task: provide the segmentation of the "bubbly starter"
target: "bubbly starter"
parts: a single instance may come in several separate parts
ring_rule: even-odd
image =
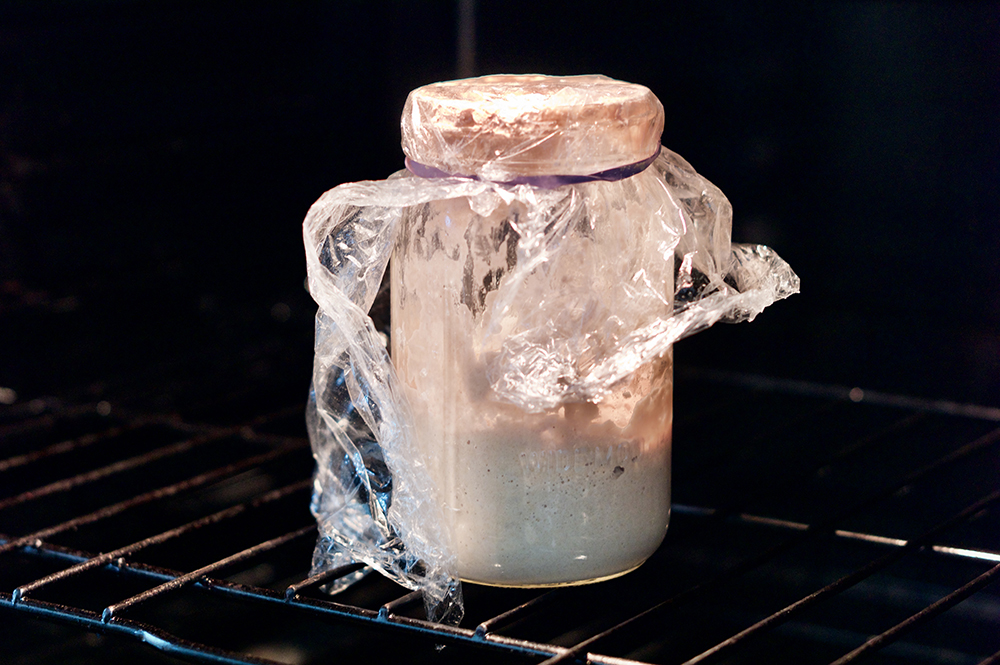
[[[418,439],[445,512],[463,580],[502,586],[546,586],[587,583],[616,576],[636,568],[657,549],[666,532],[670,504],[670,454],[672,414],[672,360],[670,354],[642,367],[598,402],[569,403],[535,414],[496,400],[490,389],[487,369],[517,317],[505,317],[497,333],[486,330],[492,303],[516,257],[517,236],[509,223],[517,208],[500,209],[487,219],[473,214],[463,199],[431,203],[407,216],[392,261],[392,359],[413,410]],[[557,280],[588,280],[587,274],[556,276]]]

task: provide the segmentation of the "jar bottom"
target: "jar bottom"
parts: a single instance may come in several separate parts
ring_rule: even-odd
[[[598,583],[614,579],[625,575],[634,571],[643,565],[648,558],[631,567],[621,571],[599,577],[550,583],[512,583],[490,582],[471,579],[460,577],[462,582],[492,587],[501,588],[531,589],[581,586]]]

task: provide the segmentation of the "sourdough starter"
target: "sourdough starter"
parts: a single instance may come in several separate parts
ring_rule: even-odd
[[[406,221],[392,263],[392,358],[413,410],[417,437],[445,512],[462,579],[501,586],[548,586],[585,583],[620,575],[640,565],[662,542],[669,517],[670,437],[672,418],[672,363],[669,355],[647,365],[617,385],[598,403],[571,403],[539,414],[494,400],[486,377],[488,361],[497,346],[483,341],[483,311],[488,311],[496,288],[469,297],[469,270],[476,285],[497,285],[503,278],[483,279],[481,275],[500,274],[509,251],[477,252],[467,238],[478,233],[496,238],[504,218],[477,219],[461,201],[441,202]],[[517,243],[517,234],[509,234],[502,242]]]

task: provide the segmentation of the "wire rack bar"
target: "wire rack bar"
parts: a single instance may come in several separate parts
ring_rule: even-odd
[[[33,489],[0,501],[0,510],[65,491],[99,480],[117,473],[140,467],[154,461],[189,451],[201,445],[224,438],[233,432],[227,432],[198,436],[155,449],[144,454],[123,460]]]
[[[114,632],[140,641],[168,654],[191,660],[229,665],[286,665],[277,661],[221,649],[200,643],[189,641],[155,627],[133,620],[104,623],[97,613],[43,601],[29,600],[17,606],[33,615],[64,623],[73,624],[94,632]]]
[[[565,594],[563,589],[554,589],[538,596],[514,608],[480,623],[477,627],[475,633],[480,636],[485,636],[502,627],[509,624],[528,613],[543,607]]]
[[[854,387],[823,384],[806,381],[785,379],[756,374],[747,374],[722,370],[699,369],[691,373],[704,380],[772,392],[781,392],[794,395],[810,396],[918,411],[1000,422],[1000,408],[962,403],[946,400],[937,400],[899,395]]]
[[[935,544],[928,550],[941,555],[959,558],[981,560],[985,561],[1000,562],[1000,552],[985,549],[965,548],[954,547],[942,544]],[[870,543],[887,546],[904,547],[910,542],[904,539],[886,537],[874,534],[842,530],[837,529],[832,532],[833,536],[848,540],[860,540]],[[789,529],[796,531],[803,531],[812,528],[810,525],[782,520],[763,519],[752,515],[741,515],[734,519],[745,522]]]
[[[288,586],[285,591],[285,599],[292,600],[299,594],[310,589],[341,578],[353,573],[362,573],[358,576],[358,580],[371,570],[365,571],[366,566],[364,564],[354,563],[324,571],[309,577],[299,582]]]
[[[412,606],[422,601],[423,595],[421,591],[413,591],[384,604],[379,611],[379,617],[385,619],[391,616],[395,616],[398,611],[404,608]]]
[[[942,545],[934,545],[933,550],[935,553],[964,558],[976,559],[985,561],[1000,562],[1000,551],[993,551],[981,549],[960,548]]]
[[[177,577],[165,583],[141,593],[106,607],[102,614],[102,620],[106,622],[112,621],[119,613],[149,600],[155,597],[198,581],[212,573],[257,556],[301,537],[314,533],[317,527],[313,524],[290,532],[243,550],[221,560],[214,562],[196,570]]]
[[[978,665],[1000,665],[1000,651],[999,651],[988,657],[979,663]]]
[[[960,558],[981,560],[985,561],[1000,562],[1000,552],[979,548],[962,548],[950,546],[943,544],[934,544],[930,550],[937,554]],[[858,540],[881,545],[900,547],[907,545],[907,540],[860,532],[836,529],[832,533],[834,537],[850,540]],[[784,520],[780,520],[747,514],[742,514],[729,518],[749,523],[789,529],[796,531],[808,530],[811,526],[806,524]],[[711,517],[717,513],[716,509],[679,504],[674,504],[672,509],[675,513],[698,517]]]
[[[508,652],[533,656],[548,657],[569,651],[566,647],[492,634],[481,636],[469,629],[433,623],[425,620],[396,615],[383,616],[371,610],[337,603],[327,599],[305,597],[286,601],[290,605],[322,614],[358,619],[368,623],[389,624],[439,641],[443,638],[453,641],[474,645],[498,647]],[[268,599],[259,596],[259,600]]]
[[[757,634],[781,624],[791,618],[794,614],[807,608],[858,583],[899,560],[907,554],[926,546],[935,538],[947,530],[967,520],[1000,499],[1000,489],[968,506],[957,514],[918,537],[907,541],[903,541],[903,545],[857,570],[787,606],[709,649],[686,661],[681,665],[696,665],[728,649]]]
[[[182,492],[196,488],[260,465],[306,447],[308,443],[304,440],[291,439],[286,445],[267,452],[241,460],[176,483],[144,493],[94,511],[90,513],[0,544],[0,554],[25,546],[39,547],[45,538],[111,517],[132,508],[176,495]]]
[[[25,405],[29,412],[33,417],[27,420],[6,425],[0,426],[0,441],[6,440],[8,437],[20,435],[37,431],[50,430],[61,419],[65,420],[87,415],[97,414],[96,405],[91,404],[64,408],[58,413],[46,412],[54,406],[44,400],[34,400]]]
[[[288,598],[285,593],[265,588],[249,587],[222,579],[205,576],[203,583],[208,592],[307,611],[320,615],[360,622],[369,625],[389,625],[438,642],[442,640],[500,649],[506,652],[545,657],[563,653],[568,649],[555,645],[535,642],[493,634],[481,636],[471,629],[439,624],[427,621],[340,603],[329,598],[299,597]],[[132,564],[131,570],[140,574],[166,576],[167,571],[150,567]],[[111,625],[128,624],[134,620],[118,615],[112,619]],[[29,599],[17,607],[23,608],[36,601]],[[600,656],[594,659],[594,663],[605,663],[605,659]],[[397,600],[408,600],[412,594],[408,594]]]
[[[736,517],[747,521],[768,522],[775,526],[798,526],[798,524],[764,516],[750,515],[741,511],[740,506],[788,492],[789,488],[802,483],[804,478],[853,455],[860,454],[877,445],[888,435],[904,430],[926,418],[926,414],[916,413],[899,419],[861,437],[852,443],[839,449],[804,469],[786,469],[782,476],[775,478],[764,486],[741,495],[738,500],[734,499],[715,508],[707,508],[687,506],[674,506],[673,509],[700,511],[698,515],[712,517],[719,522]]]
[[[109,428],[96,433],[87,434],[82,436],[60,442],[31,452],[9,457],[0,461],[0,472],[5,472],[38,461],[54,457],[58,455],[82,449],[105,440],[114,438],[123,434],[140,428],[145,424],[136,422]]]
[[[123,547],[88,559],[82,562],[21,586],[14,590],[12,602],[17,603],[39,588],[55,582],[113,562],[124,557],[133,555],[143,549],[154,545],[163,543],[209,525],[217,524],[233,518],[250,510],[311,487],[311,481],[303,480],[269,492],[253,500],[223,510]]]
[[[896,482],[818,523],[803,530],[797,530],[784,541],[758,555],[745,560],[709,579],[686,589],[575,645],[567,653],[547,660],[543,665],[554,665],[582,656],[586,649],[595,643],[655,613],[692,599],[761,565],[820,533],[836,531],[833,525],[865,510],[879,501],[891,496],[900,489],[916,482],[942,467],[1000,442],[1000,427],[917,469]]]
[[[288,598],[287,593],[243,586],[223,580],[207,578],[203,581],[210,591],[243,597],[256,601],[286,604],[324,613],[376,623],[384,622],[405,627],[417,633],[430,635],[438,639],[443,636],[462,642],[488,644],[508,651],[537,656],[556,656],[571,655],[568,648],[491,634],[484,634],[477,628],[474,632],[467,629],[444,627],[416,619],[411,619],[341,604],[325,599]],[[566,590],[557,588],[487,621],[493,630],[496,625],[513,616],[540,607]],[[135,621],[117,616],[111,624],[134,636],[149,634],[169,642],[171,636],[155,629],[144,632]],[[255,659],[230,652],[222,661],[206,657],[195,644],[192,651],[169,649],[178,653],[197,654],[199,659],[213,662],[242,663],[271,662],[264,659]],[[122,568],[144,575],[170,580],[179,574],[144,565],[125,563]],[[587,655],[590,662],[605,665],[630,665],[639,661],[592,653]],[[321,574],[291,586],[300,589],[306,587],[304,583],[321,584],[322,578],[333,579],[337,571]],[[63,607],[59,612],[86,615],[91,623],[100,621],[94,612]],[[39,602],[26,598],[19,604],[19,608],[35,612]],[[983,506],[974,504],[962,512],[974,514]],[[52,613],[57,606],[43,603]],[[983,499],[980,504],[995,498],[991,495]]]
[[[1000,497],[1000,489],[919,537],[906,540],[833,528],[837,523],[959,459],[963,459],[1000,441],[998,429],[941,457],[911,473],[887,490],[879,489],[832,516],[808,525],[740,511],[736,506],[715,509],[675,506],[676,512],[705,517],[704,524],[714,529],[737,522],[789,531],[789,537],[766,552],[688,588],[605,631],[568,648],[499,635],[495,632],[569,594],[563,588],[547,592],[479,624],[473,629],[443,626],[396,613],[419,599],[419,594],[408,593],[384,605],[377,611],[335,602],[332,598],[308,596],[304,592],[341,577],[365,572],[360,564],[307,577],[281,590],[255,587],[212,577],[227,566],[274,551],[279,546],[315,532],[313,525],[261,543],[191,573],[180,573],[125,560],[147,546],[180,536],[214,518],[230,519],[266,497],[243,503],[109,553],[96,556],[45,543],[43,538],[116,514],[135,505],[160,499],[237,473],[306,446],[305,440],[254,432],[254,428],[285,415],[302,412],[299,405],[228,428],[166,422],[197,437],[234,435],[278,445],[274,450],[144,494],[23,537],[0,542],[0,554],[20,546],[26,551],[73,561],[72,567],[21,586],[11,594],[0,593],[10,608],[101,631],[124,634],[185,658],[224,663],[256,663],[272,665],[275,661],[193,643],[131,618],[126,610],[177,588],[194,585],[205,592],[261,603],[372,625],[384,625],[438,642],[454,642],[484,646],[505,653],[547,658],[547,664],[582,659],[588,647],[626,626],[668,606],[682,604],[818,535],[864,541],[893,549],[883,557],[779,611],[732,638],[736,644],[837,593],[917,549],[943,556],[1000,562],[1000,552],[949,547],[937,539],[947,526],[970,517]],[[115,565],[123,572],[158,580],[157,587],[107,607],[103,613],[37,600],[28,595],[44,585],[102,565]],[[999,566],[992,569],[842,657],[836,664],[847,663],[896,640],[900,634],[956,605],[997,579]],[[839,449],[816,469],[878,444],[887,432],[907,427],[930,413],[949,413],[945,410],[925,408]],[[743,506],[748,496],[771,495],[796,482],[811,463],[782,471],[782,481],[739,496]],[[597,653],[586,653],[587,661],[602,665],[634,665],[638,661]],[[58,448],[92,437],[114,436],[106,431],[50,445],[39,460],[69,451]],[[703,661],[731,646],[727,640],[689,661],[687,665]],[[12,469],[35,461],[22,455],[7,458]],[[308,479],[271,492],[306,490]],[[836,399],[869,401],[853,389]],[[979,665],[1000,665],[999,652]],[[138,427],[145,423],[135,421],[113,427]],[[969,410],[948,415],[979,417]],[[193,484],[211,473],[216,477]],[[865,638],[858,636],[845,649]],[[899,403],[891,406],[917,408]]]
[[[906,632],[920,624],[944,612],[994,581],[1000,576],[1000,563],[961,587],[889,629],[878,635],[867,640],[864,644],[834,661],[831,665],[844,665],[853,662],[870,651],[876,650],[893,641]]]

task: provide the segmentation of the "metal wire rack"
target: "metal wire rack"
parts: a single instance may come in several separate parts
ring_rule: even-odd
[[[320,591],[323,584],[356,568],[309,577],[310,552],[317,533],[308,509],[313,464],[303,429],[301,405],[238,408],[206,417],[136,414],[105,402],[65,405],[45,398],[1,408],[0,433],[0,607],[96,632],[121,634],[187,660],[223,663],[310,663],[364,653],[416,662],[629,663],[823,663],[882,662],[1000,664],[1000,410],[922,401],[833,387],[700,372],[678,380],[675,429],[674,510],[667,540],[651,560],[633,574],[599,585],[543,591],[466,587],[467,619],[459,628],[424,621],[418,596],[373,574],[333,598]]]

